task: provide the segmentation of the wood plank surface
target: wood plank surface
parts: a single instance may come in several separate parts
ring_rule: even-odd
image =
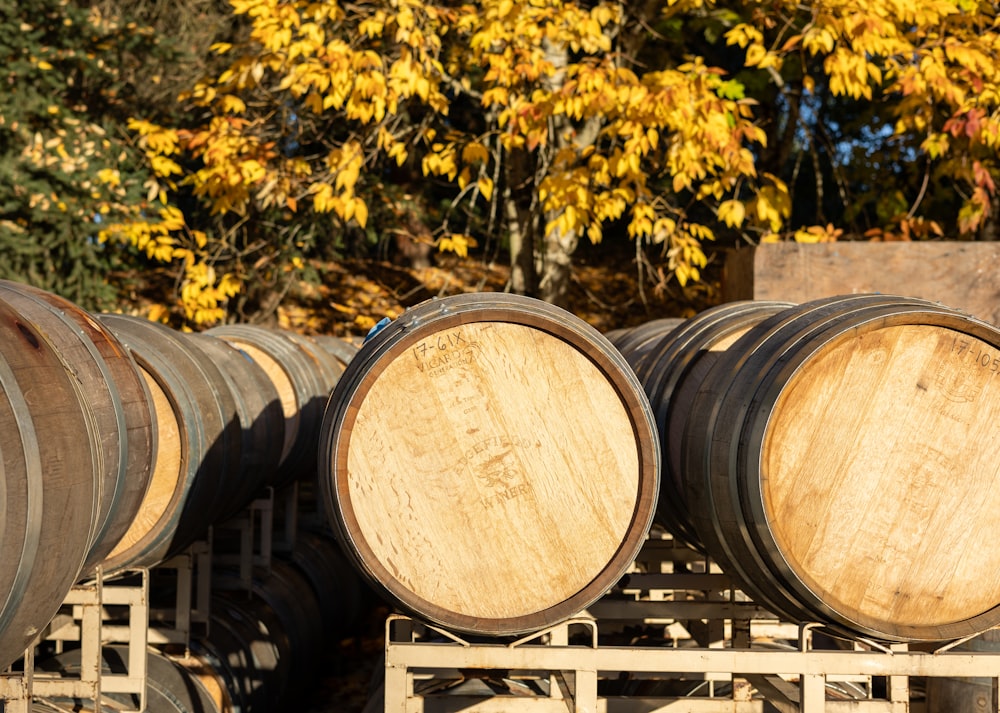
[[[380,369],[354,414],[343,427],[349,433],[347,510],[356,520],[358,544],[393,587],[405,589],[438,608],[474,618],[499,619],[534,614],[556,605],[587,587],[617,553],[634,527],[639,495],[640,459],[635,426],[614,387],[584,352],[544,331],[519,324],[485,321],[431,334]]]
[[[234,347],[246,353],[266,374],[271,380],[277,392],[284,418],[284,435],[280,462],[285,462],[291,455],[299,434],[301,404],[294,384],[286,369],[276,357],[248,339],[243,339],[236,335],[221,333],[219,337]]]
[[[761,463],[761,491],[770,529],[785,560],[805,583],[838,612],[891,633],[894,627],[943,627],[975,617],[1000,605],[1000,550],[995,546],[1000,529],[1000,444],[996,427],[1000,414],[1000,348],[957,330],[918,323],[844,332],[797,369],[770,412]]]
[[[177,516],[176,511],[183,493],[186,464],[185,456],[187,448],[183,441],[183,425],[162,386],[148,370],[140,366],[140,374],[145,379],[151,398],[155,416],[156,447],[150,481],[136,517],[108,556],[105,566],[110,569],[128,564],[129,558],[142,555],[161,533]]]
[[[1000,322],[1000,242],[894,242],[890,243],[848,242],[805,244],[788,242],[745,247],[727,252],[722,283],[722,301],[750,299],[781,300],[798,303],[827,296],[873,292],[924,298],[960,310],[996,325]]]

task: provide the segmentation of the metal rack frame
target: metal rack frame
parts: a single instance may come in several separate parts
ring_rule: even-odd
[[[693,712],[761,712],[764,700],[750,698],[752,687],[763,691],[774,708],[805,713],[825,713],[849,710],[867,713],[903,713],[910,710],[908,677],[980,677],[993,679],[994,711],[997,707],[997,688],[1000,681],[1000,653],[965,653],[948,650],[913,652],[898,644],[883,650],[814,650],[806,645],[808,627],[803,627],[803,648],[796,651],[726,648],[673,648],[603,647],[597,645],[597,621],[578,618],[508,644],[471,643],[444,630],[429,627],[446,640],[426,643],[413,639],[414,622],[403,615],[392,615],[387,622],[384,697],[384,713],[467,710],[482,713],[517,710],[583,713],[684,710]],[[598,677],[614,678],[623,672],[690,680],[732,680],[731,696],[644,699],[631,697],[598,697]],[[505,678],[546,677],[557,681],[548,695],[512,700],[510,696],[421,695],[414,686],[417,680],[451,676],[464,680],[499,673]],[[827,682],[876,676],[887,678],[887,699],[827,701]],[[569,627],[579,625],[591,628],[590,644],[567,644]]]
[[[118,573],[109,579],[99,569],[92,579],[76,584],[67,595],[61,609],[26,651],[20,668],[0,675],[0,703],[5,713],[30,713],[33,698],[71,698],[100,701],[105,693],[124,693],[136,696],[138,708],[123,708],[121,702],[112,702],[117,710],[133,713],[145,711],[147,691],[147,646],[182,645],[187,649],[195,624],[208,628],[211,575],[211,546],[209,541],[198,541],[186,550],[154,568],[159,574],[172,569],[176,574],[175,604],[167,609],[152,609],[149,601],[150,569],[144,568]],[[80,643],[80,672],[78,676],[41,672],[35,666],[36,649],[43,642],[53,642],[58,653],[67,642]],[[109,644],[125,644],[126,673],[113,673],[102,670],[102,648]]]
[[[842,649],[822,649],[813,644],[819,624],[795,625],[783,622],[744,596],[720,570],[700,554],[666,537],[652,538],[637,560],[638,567],[615,589],[576,618],[509,643],[482,643],[396,613],[386,621],[384,678],[381,709],[386,713],[494,713],[558,711],[562,713],[645,713],[681,711],[685,713],[792,713],[912,713],[911,679],[917,677],[977,677],[992,680],[992,711],[1000,713],[1000,654],[956,650],[966,639],[945,643],[930,651],[915,651],[904,644],[887,645],[859,638]],[[696,694],[645,696],[599,694],[598,681],[614,682],[624,678],[646,682],[689,682]],[[599,645],[599,627],[611,632],[627,621],[659,625],[665,633],[658,646]],[[784,648],[768,647],[763,640],[780,639]]]
[[[105,582],[100,572],[93,581],[74,586],[63,602],[72,613],[59,613],[39,636],[35,643],[45,640],[55,641],[58,648],[66,641],[79,641],[81,645],[80,675],[75,677],[40,672],[35,667],[35,644],[25,652],[22,671],[0,675],[0,697],[7,713],[30,713],[33,696],[79,698],[100,701],[103,693],[128,693],[138,696],[139,707],[131,711],[144,711],[146,704],[146,646],[148,641],[149,589],[148,570],[139,570],[139,584],[116,584]],[[102,671],[102,646],[111,643],[125,643],[128,649],[126,674],[116,674]],[[103,624],[108,606],[126,607],[128,624],[123,626],[107,627]]]

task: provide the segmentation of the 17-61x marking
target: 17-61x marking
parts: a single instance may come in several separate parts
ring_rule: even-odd
[[[412,347],[412,353],[421,372],[434,372],[443,368],[448,368],[461,364],[469,364],[474,358],[474,345],[465,338],[460,329],[436,335],[432,338],[424,340]]]

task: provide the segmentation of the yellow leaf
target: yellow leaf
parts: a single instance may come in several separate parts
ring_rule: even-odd
[[[483,176],[477,181],[477,185],[482,195],[487,201],[491,200],[494,186],[491,178]]]
[[[368,209],[366,203],[360,198],[354,198],[354,218],[355,220],[361,228],[365,228],[368,217]]]
[[[237,114],[245,112],[246,106],[242,99],[233,95],[223,95],[219,100],[219,104],[220,110],[224,113],[232,113]]]
[[[471,236],[459,234],[451,234],[447,237],[443,237],[438,244],[440,250],[453,252],[462,257],[468,257],[468,251],[469,247],[474,247],[478,244]]]
[[[149,320],[154,322],[165,323],[168,321],[170,314],[169,309],[165,306],[161,304],[152,304],[148,309],[146,317]]]
[[[727,225],[732,228],[737,228],[741,226],[745,218],[745,206],[743,202],[736,200],[727,200],[720,204],[718,210],[718,218]]]
[[[463,147],[462,154],[462,161],[466,163],[480,162],[485,163],[489,157],[489,153],[486,147],[482,144],[478,142],[472,142]]]

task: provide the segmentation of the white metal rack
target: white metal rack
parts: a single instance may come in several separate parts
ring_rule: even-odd
[[[99,572],[94,581],[75,585],[65,599],[63,609],[40,635],[37,640],[55,641],[57,648],[67,641],[79,641],[81,646],[80,671],[78,677],[42,672],[35,668],[35,646],[29,647],[24,656],[22,670],[0,676],[0,695],[5,713],[29,713],[34,696],[76,698],[100,701],[103,693],[127,693],[135,695],[139,706],[132,711],[145,710],[146,688],[146,647],[148,639],[148,602],[149,586],[148,571],[142,570],[137,573],[138,583],[118,584],[104,582]],[[102,670],[102,645],[123,642],[128,649],[126,673],[111,673]],[[104,627],[109,606],[127,609],[127,624],[114,627]]]
[[[211,562],[211,547],[208,541],[200,541],[154,569],[159,576],[172,571],[176,578],[175,605],[164,610],[150,607],[150,570],[143,568],[117,574],[108,580],[99,570],[92,579],[77,584],[68,593],[60,610],[27,650],[17,669],[0,675],[0,709],[7,713],[29,713],[34,697],[50,699],[66,698],[99,701],[108,693],[122,693],[135,695],[136,708],[129,708],[120,702],[112,703],[116,710],[140,712],[145,710],[147,690],[147,646],[178,645],[188,648],[193,628],[198,625],[208,628]],[[78,675],[60,674],[40,671],[35,664],[36,649],[43,642],[49,642],[58,653],[68,642],[79,643],[80,669]],[[124,644],[125,673],[104,671],[102,647],[113,644]]]
[[[923,709],[910,684],[931,677],[980,677],[992,681],[992,712],[999,712],[1000,652],[976,653],[957,650],[958,640],[925,652],[860,640],[836,650],[814,646],[816,625],[796,626],[782,622],[739,592],[725,575],[694,551],[665,538],[651,540],[636,564],[640,566],[613,591],[575,619],[508,643],[474,641],[400,615],[392,615],[386,623],[384,680],[380,709],[388,713],[449,713],[460,710],[475,713],[530,713],[550,711],[577,713],[754,713],[798,711],[802,713],[909,713]],[[663,633],[653,646],[599,644],[599,628],[613,633],[628,621],[658,626]],[[655,690],[657,695],[621,695],[619,681],[634,682],[634,690]]]

